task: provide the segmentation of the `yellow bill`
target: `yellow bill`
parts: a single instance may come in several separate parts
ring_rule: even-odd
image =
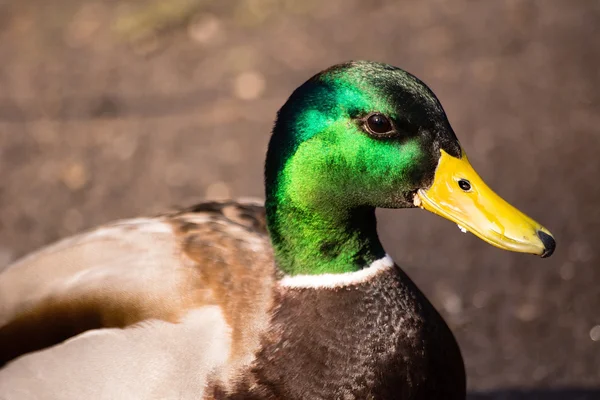
[[[420,189],[415,196],[415,205],[448,219],[458,224],[461,229],[466,229],[485,241],[497,247],[511,251],[535,254],[544,257],[550,256],[555,248],[555,240],[547,229],[512,206],[490,189],[473,169],[464,153],[460,159],[452,156],[441,149],[441,157],[437,167],[432,185],[427,189]]]

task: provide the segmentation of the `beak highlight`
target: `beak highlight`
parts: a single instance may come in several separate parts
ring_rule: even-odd
[[[512,251],[535,254],[544,257],[549,257],[553,253],[556,246],[555,241],[551,234],[547,229],[512,206],[490,189],[473,169],[464,153],[460,159],[450,155],[441,149],[441,155],[431,187],[427,189],[419,189],[414,199],[415,205],[448,219],[458,224],[462,231],[466,229],[483,240],[499,248]]]

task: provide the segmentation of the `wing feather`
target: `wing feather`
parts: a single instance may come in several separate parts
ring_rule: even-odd
[[[272,284],[274,267],[264,221],[264,210],[258,203],[212,202],[197,205],[181,211],[153,218],[143,218],[119,221],[61,241],[21,259],[0,273],[0,366],[21,355],[44,349],[91,330],[129,327],[151,319],[176,324],[191,311],[209,305],[218,305],[224,314],[228,325],[234,328],[235,353],[243,353],[257,346],[256,335],[250,337],[247,331],[259,332],[266,324],[266,311],[270,305],[270,288]],[[254,323],[246,323],[242,313],[255,314]]]
[[[67,400],[92,399],[98,400],[165,399],[202,399],[206,388],[206,383],[216,371],[226,363],[229,356],[230,331],[218,306],[207,306],[190,312],[177,324],[156,320],[149,321],[124,329],[106,329],[89,331],[51,348],[25,355],[13,361],[0,371],[0,398],[10,400],[62,399]]]

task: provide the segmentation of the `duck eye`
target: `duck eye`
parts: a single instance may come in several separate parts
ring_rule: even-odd
[[[458,182],[459,187],[464,191],[470,191],[471,189],[471,185],[469,181],[464,179],[460,179]]]
[[[375,135],[390,134],[394,133],[394,129],[389,119],[385,116],[381,114],[372,114],[367,118],[366,123],[366,127],[370,133]]]

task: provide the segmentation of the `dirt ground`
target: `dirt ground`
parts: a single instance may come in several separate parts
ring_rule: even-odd
[[[0,0],[0,267],[46,243],[114,219],[154,213],[210,197],[262,196],[262,165],[274,113],[296,86],[324,67],[350,59],[371,59],[399,65],[423,79],[437,93],[472,163],[498,193],[548,227],[557,237],[557,251],[550,260],[500,251],[469,235],[462,235],[454,224],[419,210],[381,212],[381,231],[386,247],[442,312],[457,336],[465,358],[472,399],[600,399],[600,187],[597,176],[600,169],[600,2],[593,0],[398,1],[366,0],[240,0],[102,1],[80,0]]]

